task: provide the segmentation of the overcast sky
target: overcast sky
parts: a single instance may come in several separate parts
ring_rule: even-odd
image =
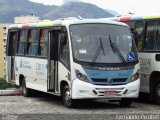
[[[129,12],[130,10],[130,12],[134,12],[136,14],[142,14],[151,13],[155,13],[159,12],[160,14],[160,0],[81,0],[82,2],[86,2],[94,4],[100,7],[105,9],[109,9],[114,10],[120,13],[121,14],[125,14]],[[62,3],[63,0],[29,0],[32,1],[42,3],[46,5],[62,5],[63,1]]]

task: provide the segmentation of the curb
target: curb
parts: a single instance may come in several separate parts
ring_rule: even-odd
[[[5,90],[0,90],[0,96],[21,96],[22,94],[22,90],[18,89],[7,89]]]

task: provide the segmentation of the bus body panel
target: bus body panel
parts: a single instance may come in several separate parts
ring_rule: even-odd
[[[47,92],[47,74],[48,64],[47,59],[36,59],[35,61],[35,58],[21,57],[15,57],[15,70],[16,80],[16,84],[19,84],[19,76],[22,75],[25,77],[26,82],[26,86],[29,88],[38,90],[42,91]]]
[[[6,56],[5,58],[6,62],[5,60],[5,65],[6,71],[5,69],[6,75],[6,80],[8,83],[11,82],[11,56]]]
[[[75,99],[93,99],[100,98],[113,99],[117,99],[117,100],[121,98],[137,98],[139,96],[140,84],[140,78],[134,81],[132,81],[124,85],[96,85],[92,83],[88,83],[80,80],[77,78],[73,80],[72,87],[72,98]],[[132,75],[136,73],[139,69],[139,65],[138,63],[132,71]],[[104,93],[109,91],[112,91],[117,93],[113,95],[108,95]],[[118,74],[124,74],[124,73],[123,69],[122,71],[120,70]],[[78,69],[82,70],[83,68],[79,66]],[[74,67],[78,67],[76,65],[76,63]],[[115,78],[115,76],[110,77],[113,78]],[[100,72],[103,74],[104,71]],[[95,73],[94,76],[96,76]],[[107,75],[106,77],[108,77]],[[128,78],[130,78],[129,76]],[[99,77],[99,74],[98,75]]]
[[[88,83],[75,79],[73,82],[72,89],[73,93],[72,94],[72,98],[75,99],[80,99],[103,98],[112,99],[110,98],[114,99],[125,98],[138,98],[140,86],[139,87],[140,81],[140,79],[137,79],[136,81],[129,83],[126,85],[110,86],[103,86],[95,85]],[[112,91],[117,93],[114,95],[108,95],[104,93],[109,91]],[[127,93],[124,92],[127,90]]]
[[[113,80],[115,78],[124,78],[127,74],[128,81],[126,84],[122,85],[113,85],[113,82],[112,85],[104,85],[106,84],[97,85],[90,81],[88,84],[86,81],[79,80],[78,78],[75,78],[72,83],[72,99],[83,99],[104,98],[108,99],[131,98],[138,98],[139,94],[140,86],[140,78],[136,79],[138,80],[132,81],[130,80],[132,75],[134,75],[139,69],[139,64],[135,65],[134,69],[119,70],[109,71],[104,71],[100,70],[97,72],[92,73],[88,71],[93,71],[95,70],[90,70],[89,69],[86,73],[83,67],[78,65],[79,64],[74,64],[74,68],[75,68],[79,69],[82,73],[87,75],[88,78],[92,79],[93,77],[102,79],[106,79],[109,78]],[[115,95],[105,95],[105,92],[109,92],[107,91],[112,91],[116,93]]]
[[[71,80],[71,74],[69,70],[70,69],[68,69],[60,62],[58,62],[58,73],[60,73],[58,76],[58,86],[57,84],[59,95],[61,91],[60,86],[62,82],[62,81],[68,83],[69,86],[71,86],[71,82],[72,78]]]
[[[138,54],[139,58],[140,65],[141,77],[141,87],[140,91],[142,92],[146,92],[149,93],[150,91],[150,81],[151,75],[154,71],[155,72],[159,71],[160,65],[159,61],[154,60],[156,59],[156,57],[157,53],[140,52],[139,52]]]

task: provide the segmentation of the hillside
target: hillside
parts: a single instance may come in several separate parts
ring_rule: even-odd
[[[113,16],[113,15],[106,11],[100,8],[95,5],[81,2],[70,2],[72,3],[68,3],[56,8],[57,9],[52,10],[44,16],[47,18],[54,19],[60,18],[71,17],[76,17],[81,16],[83,18],[98,18],[109,17]]]
[[[0,23],[13,23],[15,15],[16,16],[27,15],[32,14],[36,16],[38,16],[42,19],[48,19],[53,20],[58,18],[71,17],[76,17],[80,16],[83,18],[96,18],[109,17],[113,16],[112,14],[100,8],[95,5],[89,4],[88,3],[76,2],[69,3],[61,6],[57,6],[51,5],[53,6],[44,5],[39,3],[35,3],[28,0],[0,0]]]
[[[56,8],[58,6],[47,6],[42,4],[31,2],[27,0],[0,0],[0,22],[3,23],[13,22],[14,21],[14,17],[20,15],[20,16],[23,15],[35,14],[33,15],[38,16],[42,18],[43,19],[44,19],[43,15],[52,9],[52,10]]]

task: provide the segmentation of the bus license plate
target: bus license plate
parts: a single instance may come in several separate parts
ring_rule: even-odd
[[[111,96],[116,95],[116,91],[106,91],[103,93],[107,96]]]

